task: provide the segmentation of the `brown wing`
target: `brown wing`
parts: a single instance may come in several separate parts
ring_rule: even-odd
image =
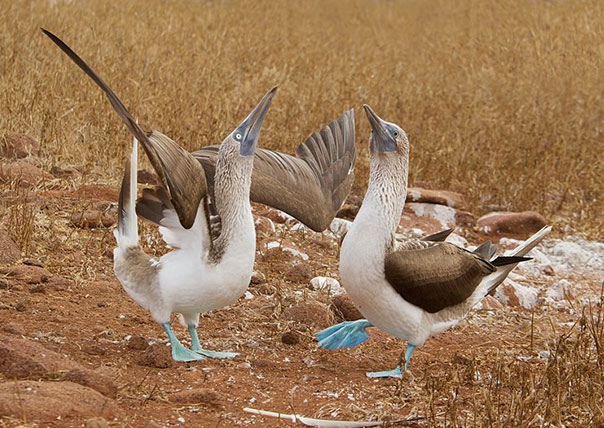
[[[188,229],[193,225],[198,207],[202,198],[207,192],[204,170],[190,154],[168,137],[156,131],[149,134],[144,131],[110,88],[78,55],[61,40],[49,31],[42,29],[44,33],[60,48],[103,90],[112,106],[132,134],[142,145],[152,165],[169,194],[182,226]]]
[[[265,149],[257,149],[254,161],[251,189],[251,200],[265,204],[288,213],[312,229],[319,232],[327,229],[350,191],[354,176],[354,165],[356,157],[354,121],[354,110],[349,110],[339,118],[312,135],[296,149],[296,157],[286,154]],[[203,166],[209,186],[213,186],[214,176],[218,146],[207,146],[193,153]]]
[[[387,280],[397,293],[405,300],[431,313],[459,304],[469,297],[480,283],[483,277],[495,271],[495,267],[478,255],[474,254],[448,243],[434,243],[427,248],[407,250],[403,249],[392,252],[385,258],[385,275]]]

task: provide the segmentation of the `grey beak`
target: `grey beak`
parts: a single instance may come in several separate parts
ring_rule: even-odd
[[[393,137],[386,128],[386,124],[373,110],[370,106],[365,104],[363,107],[372,128],[371,143],[376,151],[381,152],[392,152],[396,150],[397,145]]]
[[[251,156],[255,153],[256,146],[264,120],[270,107],[272,100],[277,89],[276,85],[265,94],[259,103],[254,109],[238,127],[234,134],[240,137],[238,139],[240,143],[240,154],[243,156]]]

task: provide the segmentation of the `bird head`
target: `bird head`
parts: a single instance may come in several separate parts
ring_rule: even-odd
[[[268,91],[252,111],[243,121],[226,139],[230,140],[228,145],[237,149],[236,151],[240,157],[249,158],[253,157],[255,152],[263,123],[269,109],[277,87],[274,87]]]
[[[371,154],[379,154],[385,156],[393,155],[397,154],[402,155],[408,155],[409,151],[409,141],[407,135],[403,129],[397,125],[383,120],[378,116],[370,106],[365,104],[364,108],[372,129],[370,140],[370,150]]]

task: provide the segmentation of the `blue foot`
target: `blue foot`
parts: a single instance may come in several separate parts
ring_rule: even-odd
[[[367,377],[374,378],[387,378],[385,377],[401,378],[402,376],[402,372],[400,367],[397,367],[396,369],[388,371],[370,372],[366,373]]]
[[[176,361],[183,362],[200,361],[205,359],[206,357],[203,355],[194,351],[190,350],[186,348],[181,344],[180,346],[172,347],[172,358]]]
[[[176,361],[183,362],[187,362],[204,360],[206,358],[204,356],[198,353],[188,349],[183,346],[173,333],[168,322],[161,325],[168,336],[172,350],[172,358]]]
[[[315,335],[319,343],[319,346],[331,350],[355,347],[370,338],[365,329],[373,325],[365,318],[360,320],[343,322],[339,324],[330,327],[319,332]]]
[[[239,355],[239,353],[233,352],[224,352],[212,351],[199,348],[194,351],[196,352],[204,357],[219,359],[232,359]]]
[[[232,352],[221,352],[205,350],[201,348],[200,342],[197,333],[196,327],[193,325],[189,325],[188,330],[191,337],[192,346],[192,350],[205,358],[205,357],[209,358],[224,359],[230,359],[234,358],[240,354]]]
[[[367,372],[366,375],[371,378],[382,378],[387,377],[402,378],[402,371],[399,365],[396,369],[388,371],[372,372]],[[410,360],[415,348],[415,346],[408,343],[407,348],[405,353],[405,357],[404,370],[407,370]]]

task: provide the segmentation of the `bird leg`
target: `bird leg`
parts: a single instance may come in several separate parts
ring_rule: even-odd
[[[398,378],[402,377],[402,371],[400,366],[398,366],[393,370],[388,371],[372,372],[368,372],[365,374],[369,377],[374,378],[393,377]],[[408,343],[407,348],[405,354],[405,362],[403,368],[405,370],[407,370],[409,363],[415,347],[414,345]]]
[[[177,338],[172,331],[169,323],[163,323],[162,326],[168,337],[170,342],[172,355],[173,360],[178,361],[185,362],[205,360],[205,356],[184,347]]]
[[[192,351],[204,357],[212,358],[227,359],[231,359],[239,355],[238,353],[228,352],[220,352],[205,350],[201,347],[197,332],[195,325],[188,325],[188,330],[191,337],[192,347]]]

